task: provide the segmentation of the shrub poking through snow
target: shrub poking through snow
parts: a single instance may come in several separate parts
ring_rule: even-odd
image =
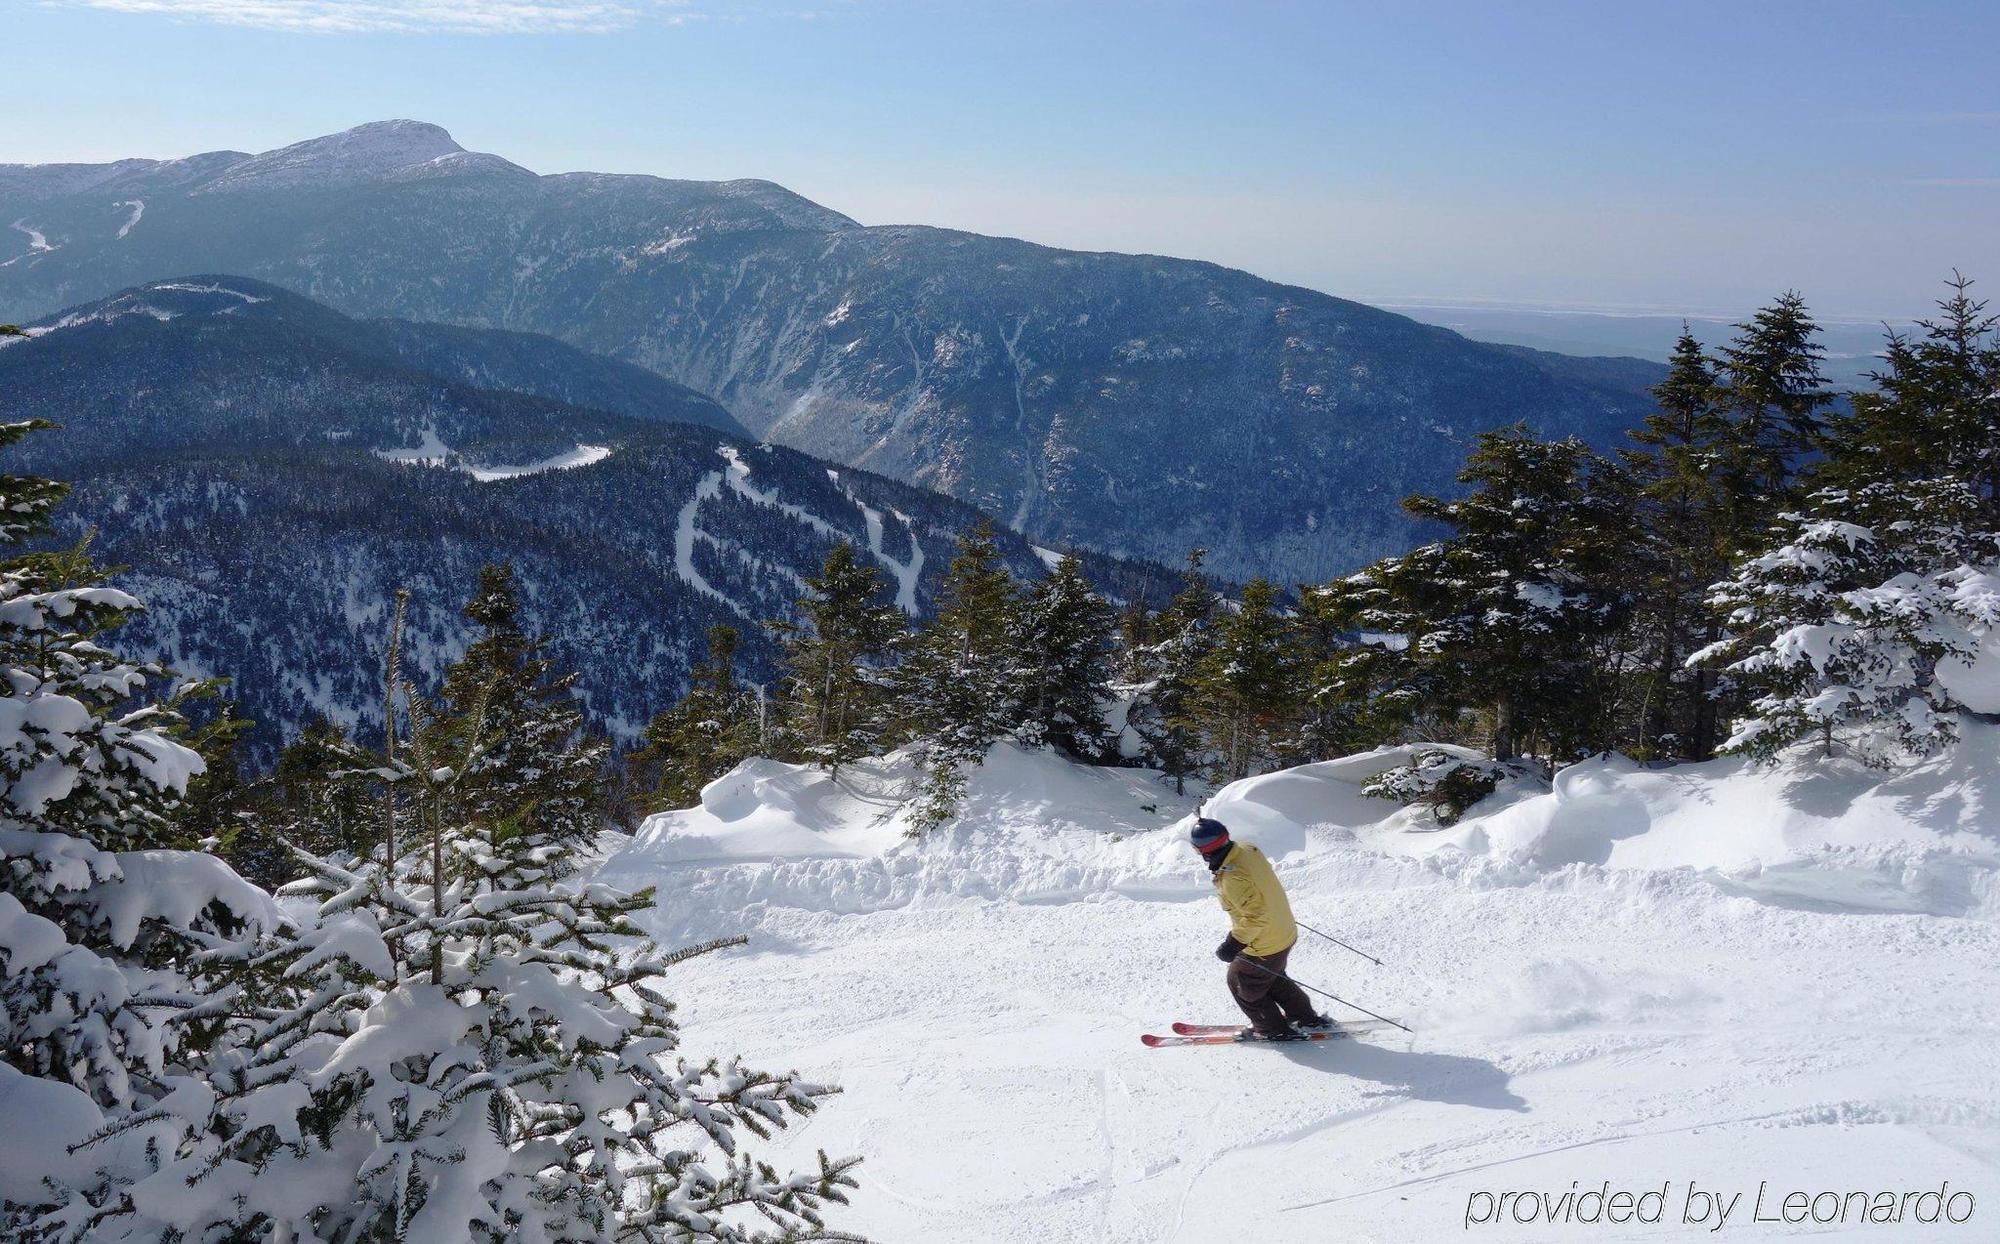
[[[1467,810],[1492,793],[1510,772],[1509,766],[1498,762],[1465,758],[1437,748],[1417,750],[1409,763],[1386,770],[1369,780],[1363,787],[1364,794],[1428,808],[1439,824],[1448,826],[1456,823]]]

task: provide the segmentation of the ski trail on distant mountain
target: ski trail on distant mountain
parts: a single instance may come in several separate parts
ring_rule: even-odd
[[[217,284],[198,284],[183,282],[158,282],[148,287],[155,290],[165,291],[217,294],[238,298],[248,305],[254,305],[268,302],[269,298],[249,294],[242,291]]]
[[[734,446],[720,446],[717,453],[728,462],[726,481],[731,490],[755,504],[774,508],[792,520],[807,526],[834,540],[846,540],[850,535],[800,506],[783,500],[776,493],[759,489],[749,482],[751,468]]]
[[[592,465],[610,457],[612,453],[610,446],[579,444],[572,449],[528,464],[483,466],[467,464],[463,469],[475,479],[484,482],[523,477],[553,470],[567,470]]]
[[[58,248],[48,243],[44,234],[33,227],[26,224],[25,217],[13,223],[12,228],[17,231],[24,233],[28,238],[31,251],[36,252],[48,252]]]
[[[30,249],[27,253],[1,263],[0,267],[11,266],[22,259],[44,254],[58,250],[58,246],[51,245],[41,231],[27,224],[25,217],[14,221],[10,228],[27,236]]]
[[[707,474],[697,485],[694,493],[680,510],[675,535],[675,566],[678,577],[696,591],[713,599],[742,617],[749,617],[747,610],[711,584],[694,565],[694,550],[699,533],[696,523],[697,512],[704,501],[713,500],[721,496],[725,472],[715,471]]]
[[[142,217],[145,209],[144,200],[132,200],[116,203],[117,207],[128,207],[132,209],[131,216],[119,227],[116,236],[119,240],[125,238]]]
[[[895,576],[898,584],[897,606],[913,616],[917,611],[917,586],[924,563],[924,555],[912,524],[904,515],[897,515],[908,531],[913,552],[910,560],[905,562],[885,552],[883,544],[883,520],[880,512],[865,504],[840,482],[838,472],[829,470],[829,476],[847,499],[861,511],[866,532],[868,552]],[[762,490],[750,483],[751,467],[733,446],[720,446],[718,452],[729,464],[726,480],[731,490],[753,503],[774,508],[786,516],[836,541],[849,541],[852,535],[802,507],[784,500],[775,492]]]
[[[917,590],[926,558],[913,522],[909,517],[899,512],[892,511],[903,525],[911,547],[911,557],[906,561],[887,553],[884,547],[884,522],[882,513],[867,504],[842,482],[838,469],[828,469],[828,476],[845,497],[861,511],[867,536],[868,552],[894,574],[898,584],[896,603],[904,612],[913,616],[918,612]]]

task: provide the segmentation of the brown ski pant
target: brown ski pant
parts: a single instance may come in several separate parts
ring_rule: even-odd
[[[1317,1016],[1307,994],[1296,983],[1283,976],[1291,947],[1272,955],[1257,958],[1244,953],[1231,962],[1227,974],[1227,983],[1235,1000],[1260,1034],[1274,1033],[1290,1025],[1307,1023]]]

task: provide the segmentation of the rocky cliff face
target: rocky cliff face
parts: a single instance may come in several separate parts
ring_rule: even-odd
[[[765,181],[708,183],[590,174],[538,177],[497,157],[464,152],[436,127],[396,121],[255,156],[221,152],[180,161],[1,168],[0,317],[26,318],[172,273],[215,270],[260,276],[351,313],[540,332],[632,362],[715,397],[760,437],[945,492],[987,510],[1033,538],[1170,561],[1203,544],[1225,574],[1311,581],[1341,572],[1412,539],[1396,502],[1409,491],[1446,489],[1474,432],[1525,418],[1540,431],[1613,444],[1649,405],[1622,370],[1482,344],[1380,310],[1209,264],[1163,257],[1080,253],[926,227],[867,228]]]

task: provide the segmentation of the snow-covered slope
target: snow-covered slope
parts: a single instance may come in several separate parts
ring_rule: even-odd
[[[1414,1025],[1418,1035],[1292,1048],[1144,1049],[1136,1038],[1176,1020],[1234,1020],[1212,950],[1227,927],[1180,824],[1195,808],[1142,771],[1085,769],[1003,744],[973,779],[965,818],[920,844],[904,838],[906,768],[894,759],[855,766],[835,782],[814,771],[756,760],[709,787],[699,808],[656,816],[600,872],[614,884],[658,886],[657,931],[673,939],[749,930],[750,949],[688,963],[679,993],[692,1032],[841,1081],[847,1092],[793,1141],[868,1156],[863,1187],[842,1226],[894,1240],[1397,1241],[1693,1238],[1707,1231],[1680,1221],[1689,1188],[1742,1195],[1727,1223],[1733,1237],[1838,1232],[1838,1224],[1750,1223],[1761,1181],[1768,1215],[1788,1192],[1970,1190],[1978,1200],[1971,1223],[1846,1225],[1890,1240],[1979,1239],[2000,1207],[2000,829],[1989,813],[2000,774],[2000,730],[1974,722],[1957,754],[1895,776],[1799,760],[1765,771],[1731,761],[1649,772],[1613,758],[1566,769],[1548,790],[1504,789],[1449,830],[1359,791],[1367,775],[1402,758],[1394,749],[1255,778],[1216,792],[1206,809],[1273,854],[1300,918],[1383,958],[1381,968],[1307,935],[1291,964],[1297,977]],[[1480,1192],[1570,1191],[1667,1191],[1662,1225],[1480,1223]]]

